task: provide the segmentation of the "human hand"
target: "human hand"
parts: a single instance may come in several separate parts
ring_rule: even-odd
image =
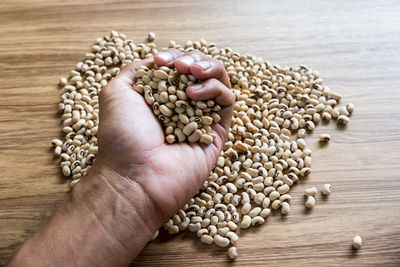
[[[161,223],[170,217],[190,199],[199,189],[214,166],[226,138],[231,120],[235,98],[230,88],[229,78],[222,64],[217,60],[206,56],[197,50],[184,54],[175,49],[169,49],[156,55],[153,62],[160,66],[175,67],[180,73],[192,75],[202,81],[201,86],[193,85],[188,87],[186,93],[193,100],[205,100],[212,99],[223,108],[219,113],[221,121],[212,127],[216,137],[211,145],[206,145],[199,143],[182,143],[166,144],[164,132],[158,120],[141,95],[133,89],[135,71],[153,60],[149,59],[127,65],[116,78],[111,81],[100,93],[100,123],[98,135],[99,151],[93,168],[115,174],[131,182],[139,185],[152,201],[155,206],[161,213],[159,218]]]

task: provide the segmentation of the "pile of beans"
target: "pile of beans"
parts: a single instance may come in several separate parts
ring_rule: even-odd
[[[334,120],[341,125],[347,124],[355,106],[349,104],[339,107],[340,95],[330,90],[323,82],[318,73],[303,65],[293,68],[283,68],[251,55],[233,52],[230,48],[217,48],[214,43],[208,43],[203,39],[195,42],[187,41],[183,46],[171,41],[168,46],[186,52],[196,49],[222,62],[229,76],[236,99],[233,116],[229,133],[215,167],[197,194],[169,220],[162,227],[171,234],[187,230],[196,233],[202,243],[213,244],[222,247],[231,246],[228,252],[229,259],[234,259],[238,254],[235,245],[239,239],[238,232],[242,229],[263,224],[272,210],[279,210],[284,215],[290,214],[290,205],[292,198],[289,193],[291,187],[303,177],[311,173],[312,151],[306,147],[305,136],[307,131],[312,131],[321,120],[329,121]],[[66,178],[72,176],[72,187],[88,171],[95,158],[97,148],[98,113],[99,115],[98,93],[127,63],[149,57],[158,52],[154,43],[140,44],[136,45],[123,34],[112,31],[111,35],[97,39],[91,50],[70,74],[69,78],[61,78],[60,86],[64,92],[59,106],[65,135],[64,140],[53,140],[55,154],[61,157],[60,166]],[[147,84],[159,93],[159,99],[153,95],[155,103],[159,103],[157,108],[164,116],[164,121],[173,121],[182,114],[186,114],[185,121],[191,124],[198,105],[190,100],[184,100],[191,105],[179,106],[178,112],[169,102],[170,98],[164,103],[161,98],[161,93],[165,88],[151,86],[151,80],[145,81],[144,75],[151,70],[144,69],[141,77],[144,93]],[[190,140],[192,131],[184,136],[177,133],[181,127],[170,127],[166,122],[165,131],[168,142]],[[202,103],[204,115],[218,122],[218,107],[212,101]],[[315,204],[315,188],[305,191],[307,197],[306,206],[312,208]],[[195,82],[191,76],[179,77],[178,88],[183,81],[182,89],[191,82]],[[195,125],[202,135],[209,134],[209,125],[204,123]],[[155,75],[155,69],[152,74],[147,76],[153,80],[157,78],[158,84],[163,79]],[[330,184],[323,188],[324,194],[330,193]],[[159,68],[169,75],[176,71]],[[160,111],[163,102],[170,110]],[[328,142],[327,135],[320,139]],[[158,231],[153,237],[157,237]]]
[[[222,108],[212,100],[204,101],[189,100],[185,92],[187,87],[195,83],[196,79],[191,75],[179,74],[176,69],[170,69],[164,66],[162,67],[155,66],[151,69],[144,66],[137,71],[135,75],[138,79],[135,84],[136,90],[140,90],[144,97],[147,103],[152,109],[154,114],[159,120],[164,128],[167,143],[182,142],[186,141],[195,142],[199,141],[206,144],[211,144],[216,136],[212,132],[211,124],[219,122],[221,118],[217,112]]]

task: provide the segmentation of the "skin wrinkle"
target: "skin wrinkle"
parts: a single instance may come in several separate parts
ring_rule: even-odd
[[[100,174],[100,176],[104,182],[106,182],[110,188],[112,188],[116,193],[117,191],[117,196],[119,196],[123,199],[129,203],[129,205],[133,207],[133,210],[137,216],[134,216],[141,221],[141,225],[148,226],[148,225],[149,224],[144,221],[144,216],[139,214],[133,205],[124,197],[122,195],[108,180],[105,176]],[[148,197],[153,204],[152,207],[156,208],[157,211],[157,207],[151,197],[142,186],[138,183],[132,180],[127,177],[119,175],[115,170],[111,169],[117,177],[122,178],[130,184],[135,188],[142,192],[143,196]],[[122,241],[115,237],[116,238],[112,238],[115,240],[130,253],[129,249],[124,245]],[[102,228],[105,230],[104,226],[101,222],[100,218],[95,214],[94,214],[101,224]],[[156,225],[155,229],[159,228],[160,225]],[[149,228],[148,227],[149,232],[150,232],[154,231]],[[92,212],[93,213],[95,212],[89,207],[88,207]],[[121,199],[117,197],[117,201],[120,201]],[[111,235],[111,234],[106,231],[107,235]],[[114,205],[118,206],[117,202]],[[85,202],[85,203],[87,207],[87,203]],[[136,193],[135,191],[135,195],[137,195]],[[143,203],[145,202],[140,202]]]
[[[119,177],[123,178],[123,179],[134,187],[138,188],[138,190],[142,192],[144,196],[146,196],[148,197],[155,208],[157,210],[162,214],[162,210],[157,203],[153,198],[151,195],[140,182],[139,180],[134,180],[131,178],[124,175],[120,175],[113,167],[110,167],[110,170],[116,175]],[[105,179],[107,180],[104,176],[103,179]]]
[[[121,243],[118,239],[110,234],[106,229],[102,222],[98,216],[94,211],[88,204],[86,201],[83,201],[83,202],[85,206],[88,210],[94,217],[95,221],[98,222],[101,227],[102,231],[108,236],[109,236],[117,242],[123,249],[129,253],[129,251],[125,246],[125,245]]]

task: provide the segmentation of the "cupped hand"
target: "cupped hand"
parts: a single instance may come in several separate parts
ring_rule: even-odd
[[[160,218],[165,221],[187,202],[199,189],[214,166],[227,135],[232,115],[235,98],[232,92],[228,76],[222,64],[218,60],[210,58],[198,51],[194,51],[184,54],[174,49],[168,49],[148,59],[127,65],[100,93],[100,120],[98,136],[99,150],[94,167],[108,168],[119,175],[123,179],[127,179],[140,185],[145,193],[151,198],[157,208],[161,211]],[[133,89],[135,71],[153,60],[159,66],[175,67],[180,73],[191,74],[202,83],[189,86],[186,91],[189,98],[196,100],[205,100],[212,99],[223,108],[218,112],[222,120],[213,126],[213,131],[216,137],[211,145],[207,145],[199,143],[180,143],[168,144],[165,140],[165,135],[160,123],[141,95]]]

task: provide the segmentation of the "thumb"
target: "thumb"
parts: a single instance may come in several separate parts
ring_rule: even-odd
[[[132,62],[126,65],[121,71],[114,79],[129,85],[133,87],[135,80],[135,72],[143,66],[147,66],[149,67],[154,64],[154,60],[153,56],[147,58],[140,61],[138,61]]]

